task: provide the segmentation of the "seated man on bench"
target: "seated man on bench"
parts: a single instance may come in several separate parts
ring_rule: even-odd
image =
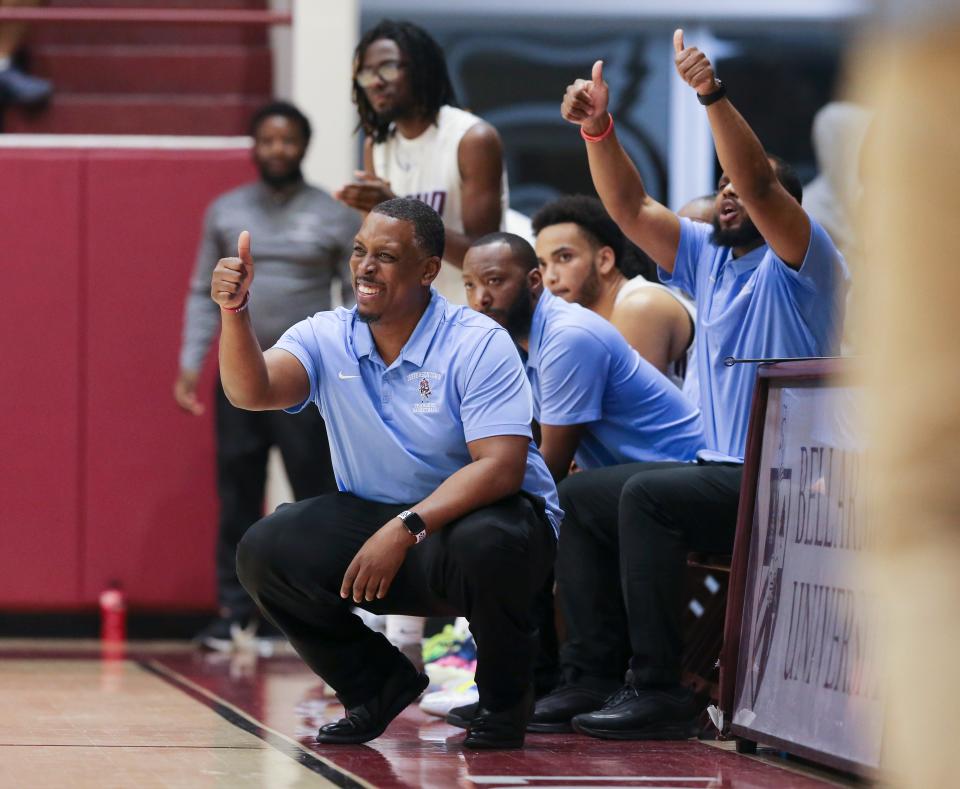
[[[562,111],[566,119],[581,126],[594,184],[607,210],[626,235],[658,263],[661,280],[693,294],[697,306],[696,362],[707,449],[696,464],[633,464],[590,471],[570,477],[560,485],[561,505],[566,513],[558,551],[557,580],[559,602],[568,627],[568,639],[560,651],[565,684],[538,702],[529,728],[539,731],[576,731],[596,737],[623,739],[682,739],[694,733],[699,712],[691,691],[680,685],[680,613],[684,558],[689,550],[728,554],[732,549],[755,364],[724,366],[725,357],[756,358],[832,355],[838,345],[848,273],[844,261],[824,230],[800,206],[800,183],[788,165],[769,155],[727,97],[704,53],[685,47],[680,29],[674,35],[676,68],[705,105],[722,170],[712,227],[681,218],[647,195],[639,174],[616,139],[600,60],[595,64],[591,81],[578,80],[566,90]]]

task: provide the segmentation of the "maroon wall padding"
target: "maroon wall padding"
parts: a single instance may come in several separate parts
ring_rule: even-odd
[[[0,414],[18,411],[16,442],[5,442],[4,462],[13,463],[16,485],[5,486],[1,532],[5,549],[0,554],[0,606],[41,608],[90,606],[109,581],[120,581],[132,607],[173,610],[208,609],[215,604],[213,554],[216,526],[211,388],[213,376],[208,368],[200,393],[209,410],[199,419],[181,412],[172,399],[184,303],[205,207],[216,195],[253,177],[247,151],[76,150],[58,153],[59,163],[45,182],[37,165],[52,153],[22,150],[3,154],[0,169],[5,210],[6,248],[16,259],[1,266],[7,293],[23,292],[22,305],[4,313],[6,347],[21,369],[0,393]],[[47,195],[64,191],[69,172],[75,189],[56,202]],[[19,552],[6,551],[8,532],[19,540]],[[37,476],[33,468],[40,460],[49,462],[49,472]],[[47,259],[56,263],[56,277],[42,269]],[[70,453],[56,453],[61,444],[71,447]],[[50,373],[53,360],[61,371]]]
[[[80,495],[79,469],[81,373],[79,356],[81,305],[80,199],[82,167],[75,153],[0,151],[0,291],[4,303],[0,309],[0,552],[0,602],[16,606],[42,606],[77,601],[79,593]]]

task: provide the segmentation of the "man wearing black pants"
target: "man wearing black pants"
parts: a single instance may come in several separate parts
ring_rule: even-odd
[[[740,464],[636,463],[583,472],[568,478],[560,485],[560,501],[565,514],[557,566],[559,606],[569,630],[559,653],[567,685],[538,705],[530,730],[546,732],[569,731],[574,714],[599,710],[620,687],[629,697],[638,686],[660,689],[654,702],[668,713],[657,734],[664,738],[690,736],[689,720],[696,712],[691,694],[679,688],[682,645],[680,601],[683,589],[683,567],[687,552],[729,553],[733,541],[742,468]],[[629,666],[628,681],[624,687],[624,666]]]
[[[696,371],[708,453],[700,452],[698,463],[637,465],[586,472],[563,481],[560,498],[567,512],[558,552],[557,593],[567,620],[569,641],[560,653],[566,684],[538,702],[530,727],[538,731],[570,731],[614,739],[672,739],[693,734],[699,711],[690,689],[680,686],[680,596],[685,552],[695,549],[724,553],[732,549],[751,394],[757,368],[752,364],[725,366],[724,359],[831,355],[836,349],[842,323],[847,274],[845,264],[827,234],[802,210],[800,182],[787,164],[769,155],[731,103],[704,53],[684,45],[683,30],[674,33],[675,63],[680,76],[693,88],[706,109],[723,174],[718,185],[713,228],[678,216],[646,194],[642,181],[617,139],[608,106],[609,90],[598,60],[589,81],[579,80],[569,87],[561,109],[566,119],[581,126],[594,183],[605,207],[626,235],[657,262],[661,280],[692,294],[697,305]],[[618,665],[628,669],[624,686],[607,696],[617,684]]]
[[[260,350],[249,316],[247,292],[254,273],[248,232],[240,233],[237,257],[219,260],[210,290],[222,313],[220,368],[224,389],[233,404],[249,410],[300,410],[315,403],[325,416],[339,492],[282,507],[250,528],[239,546],[236,563],[240,580],[266,616],[284,632],[305,662],[335,689],[346,710],[345,718],[321,727],[317,740],[323,743],[360,743],[375,738],[429,682],[385,637],[369,630],[351,610],[351,603],[377,613],[466,615],[477,643],[479,705],[463,744],[472,748],[521,747],[533,703],[532,664],[536,640],[530,608],[552,565],[561,513],[551,475],[531,439],[532,397],[520,358],[508,334],[490,319],[448,303],[429,286],[439,271],[445,241],[442,220],[432,209],[415,199],[397,198],[378,205],[369,213],[356,237],[351,262],[357,307],[317,314],[292,326],[266,353]]]
[[[275,514],[257,523],[242,542],[238,557],[238,574],[266,615],[279,626],[308,666],[334,688],[348,711],[376,696],[390,676],[409,662],[384,636],[369,629],[340,598],[339,590],[345,571],[358,551],[383,525],[414,504],[381,504],[340,492],[280,507]],[[372,613],[429,616],[467,616],[478,647],[477,685],[487,707],[501,710],[515,705],[530,692],[530,668],[537,648],[529,619],[517,616],[517,601],[533,598],[549,572],[555,549],[555,540],[540,502],[520,493],[462,517],[407,552],[385,598],[360,604]],[[319,741],[337,742],[340,731],[322,731]]]

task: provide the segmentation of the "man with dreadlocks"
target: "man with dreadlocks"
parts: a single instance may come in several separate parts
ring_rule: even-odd
[[[508,207],[508,189],[501,141],[496,129],[476,116],[459,108],[441,47],[425,30],[408,22],[384,20],[365,34],[355,50],[353,96],[359,115],[359,127],[365,133],[364,169],[335,196],[364,213],[383,201],[399,195],[417,198],[431,206],[443,218],[446,234],[443,269],[434,284],[437,290],[453,303],[465,303],[459,267],[470,244],[479,237],[503,228]]]

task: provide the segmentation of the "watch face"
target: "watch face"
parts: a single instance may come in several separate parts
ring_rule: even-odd
[[[422,530],[417,522],[419,519],[413,511],[405,510],[397,516],[401,521],[409,532],[416,537]],[[407,519],[415,519],[412,523]]]

